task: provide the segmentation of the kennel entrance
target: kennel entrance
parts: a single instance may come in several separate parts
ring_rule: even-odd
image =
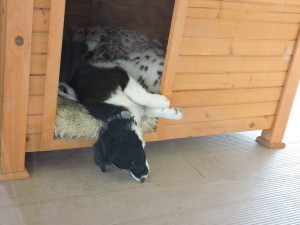
[[[249,0],[245,1],[203,0],[175,0],[161,91],[171,100],[172,105],[183,108],[184,118],[179,121],[160,120],[156,132],[146,134],[146,140],[151,141],[254,130],[263,130],[260,142],[271,148],[284,148],[282,140],[299,79],[300,69],[300,48],[299,44],[300,4],[298,0]],[[61,0],[26,0],[20,1],[1,0],[0,43],[1,49],[0,54],[1,90],[1,154],[0,161],[1,180],[18,179],[28,177],[24,164],[25,152],[43,151],[92,146],[93,141],[74,139],[54,139],[54,126],[56,114],[58,76],[60,68],[61,45],[66,3]],[[134,4],[135,0],[114,0],[115,6]],[[95,21],[98,17],[91,16],[85,21]],[[73,1],[79,3],[85,2],[80,0]],[[92,11],[96,8],[89,6]],[[98,1],[89,1],[94,4]]]

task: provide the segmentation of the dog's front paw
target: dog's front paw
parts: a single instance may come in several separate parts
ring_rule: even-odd
[[[170,106],[170,102],[165,96],[157,94],[154,94],[153,96],[153,100],[152,98],[147,105],[148,107],[153,108],[168,108]]]

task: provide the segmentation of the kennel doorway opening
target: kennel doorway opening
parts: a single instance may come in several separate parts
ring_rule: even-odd
[[[132,31],[145,36],[151,40],[157,40],[165,44],[165,55],[166,53],[168,40],[172,19],[175,0],[168,0],[163,4],[158,0],[149,1],[145,0],[114,1],[106,0],[66,0],[62,44],[68,43],[73,39],[70,36],[70,30],[76,28],[95,27],[93,26],[104,27],[116,27]],[[72,135],[81,131],[79,130],[68,135],[68,130],[60,129],[64,126],[56,126],[64,123],[65,119],[69,120],[69,116],[61,118],[65,111],[70,109],[69,105],[65,106],[66,101],[63,100],[63,104],[62,105],[59,97],[58,100],[55,133],[55,139],[60,140],[79,137]],[[150,127],[147,134],[146,132],[146,140],[151,138],[159,127],[159,121],[155,126],[152,119],[150,122],[143,123]],[[87,134],[88,138],[80,136],[83,142],[91,140]],[[100,125],[94,120],[89,123],[95,122],[96,126]],[[162,93],[165,86],[161,85]],[[63,114],[61,112],[61,107],[64,107],[63,110]],[[66,124],[66,125],[70,124],[68,120]],[[82,128],[84,125],[82,127],[79,123],[79,128]],[[162,78],[162,83],[164,82],[164,78]],[[85,119],[91,119],[90,116]],[[79,109],[80,113],[83,110]],[[78,129],[78,127],[73,126]]]

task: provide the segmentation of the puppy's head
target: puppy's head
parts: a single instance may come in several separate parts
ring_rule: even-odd
[[[135,179],[140,182],[144,182],[148,175],[149,171],[149,167],[147,162],[145,153],[143,147],[143,142],[134,130],[133,131],[130,124],[123,124],[128,122],[121,120],[117,120],[111,123],[105,130],[101,132],[98,140],[94,146],[95,152],[95,156],[94,156],[96,164],[100,167],[103,172],[105,172],[105,166],[110,165],[118,168],[127,170],[131,175]]]

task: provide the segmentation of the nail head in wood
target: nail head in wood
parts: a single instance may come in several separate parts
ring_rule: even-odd
[[[15,41],[16,45],[21,46],[24,44],[24,40],[22,36],[17,36],[15,39]]]

